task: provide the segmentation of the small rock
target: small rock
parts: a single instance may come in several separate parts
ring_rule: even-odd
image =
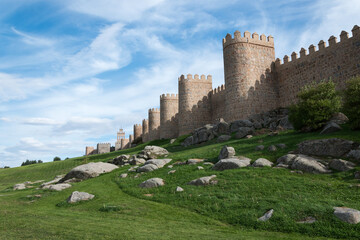
[[[173,165],[168,165],[167,168],[171,169],[172,167],[173,169]]]
[[[13,186],[13,190],[21,190],[26,189],[26,185],[23,183],[19,183],[21,184],[17,184]]]
[[[90,200],[94,198],[95,196],[91,194],[84,192],[82,192],[74,191],[69,197],[67,200],[68,203],[74,203],[76,202]]]
[[[277,149],[275,145],[272,145],[268,147],[268,151],[273,152],[277,151]]]
[[[235,136],[237,140],[238,139],[241,139],[247,136],[248,135],[250,135],[254,133],[254,132],[253,128],[246,127],[242,127],[240,128],[239,128]]]
[[[331,168],[340,171],[346,171],[354,169],[355,165],[354,163],[345,160],[339,159],[334,159],[330,162],[329,167]]]
[[[260,151],[264,150],[264,146],[262,145],[258,145],[255,149],[255,151]]]
[[[197,169],[199,170],[203,170],[205,169],[201,166],[198,166]]]
[[[146,155],[149,159],[153,158],[157,159],[155,158],[166,156],[170,153],[164,148],[156,146],[146,146],[142,152],[140,153]]]
[[[62,183],[58,184],[52,185],[47,185],[43,187],[43,189],[47,189],[57,191],[61,191],[63,190],[71,187],[71,185],[67,183]]]
[[[125,178],[129,175],[126,173],[124,173],[120,175],[120,178]]]
[[[216,175],[211,175],[213,176],[208,176],[199,178],[191,181],[191,182],[187,183],[190,185],[201,186],[203,186],[211,184],[211,180],[214,178],[216,178]]]
[[[141,172],[150,172],[158,169],[157,165],[153,164],[146,164],[146,165],[139,167],[136,171],[140,173]]]
[[[276,144],[276,147],[283,149],[286,148],[286,144]]]
[[[188,159],[186,162],[186,164],[192,165],[204,162],[205,159]]]
[[[170,144],[172,144],[177,140],[175,139],[171,139],[170,142]]]
[[[139,166],[135,166],[131,167],[127,170],[130,172],[136,172],[136,170],[138,167]]]
[[[297,222],[297,223],[304,224],[310,224],[316,222],[316,219],[314,217],[308,216],[310,217],[307,217],[304,219]]]
[[[159,178],[152,178],[150,179],[149,179],[143,182],[139,185],[142,188],[152,188],[161,186],[165,185],[165,183],[163,179]]]
[[[215,165],[213,163],[209,162],[204,162],[203,165]]]
[[[151,159],[146,161],[144,166],[150,164],[156,165],[158,168],[162,168],[167,164],[173,160],[171,159]]]
[[[248,135],[244,138],[249,139],[253,137],[253,135]]]
[[[176,192],[183,192],[185,190],[179,186],[178,187],[177,185]]]
[[[291,166],[292,170],[293,169],[301,170],[308,173],[316,173],[314,174],[323,173],[330,173],[331,171],[317,159],[304,155],[298,155],[294,160]]]
[[[270,161],[264,158],[260,158],[256,160],[252,165],[254,167],[272,167],[273,163]]]
[[[292,154],[287,154],[277,159],[277,164],[278,164],[277,166],[279,167],[279,164],[288,165],[286,166],[292,165],[292,164],[294,160],[297,156],[298,155]]]
[[[229,169],[234,169],[238,168],[245,167],[249,166],[250,164],[251,159],[244,157],[240,157],[240,159],[236,158],[233,158],[223,159],[217,162],[212,168],[214,170],[221,171]]]
[[[139,178],[141,175],[141,173],[137,173],[134,177],[135,178]]]
[[[153,197],[154,194],[144,194],[144,196],[149,197]]]
[[[268,211],[261,217],[257,219],[260,221],[264,221],[262,222],[267,221],[272,217],[274,210],[272,209]]]
[[[220,160],[222,159],[231,158],[235,156],[235,151],[233,147],[229,147],[225,146],[221,149],[218,159]]]
[[[345,207],[334,207],[334,215],[343,221],[352,224],[356,224],[360,222],[360,211],[358,210]]]
[[[358,161],[360,161],[360,149],[358,150],[351,150],[347,155],[348,158]]]
[[[231,139],[231,136],[227,135],[222,135],[218,137],[217,142],[220,143],[218,142],[223,142],[227,141]]]
[[[145,159],[141,158],[134,157],[129,161],[130,165],[140,165],[145,163],[146,162]]]
[[[326,124],[322,131],[321,130],[320,134],[327,134],[339,131],[342,129],[339,125],[334,122],[331,121],[327,124]]]
[[[172,170],[167,173],[169,174],[173,174],[177,171],[176,170]]]
[[[340,112],[336,113],[335,113],[330,120],[330,121],[335,123],[338,124],[344,124],[348,122],[349,121],[348,117],[344,114]]]

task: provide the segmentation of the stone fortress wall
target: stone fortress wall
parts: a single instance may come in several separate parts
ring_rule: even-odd
[[[134,129],[134,135],[139,136],[140,129],[143,142],[159,139],[167,139],[190,133],[196,129],[210,123],[215,123],[221,118],[228,122],[246,118],[253,114],[265,112],[281,107],[286,107],[295,102],[297,94],[302,87],[313,82],[332,79],[335,83],[338,89],[344,88],[346,79],[360,74],[360,28],[356,25],[352,30],[352,36],[343,30],[340,35],[340,43],[334,35],[329,38],[327,47],[322,39],[318,45],[318,50],[314,45],[310,45],[308,54],[304,47],[300,51],[300,58],[294,51],[291,55],[291,59],[286,55],[281,63],[281,59],[275,59],[274,37],[270,36],[260,35],[256,33],[251,34],[247,31],[242,35],[238,30],[233,35],[227,34],[223,41],[223,51],[225,84],[212,90],[212,75],[182,75],[178,78],[178,94],[164,94],[160,96],[160,109],[149,109],[148,120],[143,120],[143,124]],[[130,136],[128,147],[135,139]]]

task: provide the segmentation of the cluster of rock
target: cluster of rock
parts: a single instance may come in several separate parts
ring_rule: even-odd
[[[32,181],[27,181],[23,183],[16,184],[13,186],[13,190],[22,190],[30,188],[31,188],[35,187],[32,185],[37,184],[45,181],[43,180],[36,180],[38,181],[30,182]]]
[[[288,110],[283,108],[264,113],[258,114],[250,116],[248,119],[233,121],[235,122],[227,123],[221,118],[217,124],[208,124],[203,127],[196,129],[192,134],[192,135],[185,139],[182,144],[185,147],[209,141],[217,137],[217,142],[222,142],[230,140],[231,138],[230,134],[236,132],[236,138],[239,139],[247,137],[251,137],[255,130],[258,129],[267,128],[271,130],[284,130],[293,129],[292,125],[288,119]]]

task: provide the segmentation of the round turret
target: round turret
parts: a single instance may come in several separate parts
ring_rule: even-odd
[[[149,123],[149,141],[156,140],[160,139],[160,109],[156,108],[151,108],[153,109],[149,109],[148,115]]]
[[[166,139],[175,138],[179,135],[178,134],[177,128],[178,130],[178,124],[175,118],[175,116],[178,112],[178,105],[179,107],[178,99],[178,95],[176,94],[164,94],[160,96],[160,139]]]
[[[142,125],[140,124],[135,124],[134,127],[134,140],[140,138],[142,135]]]
[[[149,141],[149,121],[147,119],[143,119],[142,124],[142,139],[144,143],[148,141]]]
[[[274,41],[272,36],[267,37],[264,35],[259,36],[257,33],[252,34],[245,32],[243,38],[238,30],[234,34],[234,39],[229,33],[223,41],[223,50],[225,77],[226,95],[225,103],[226,102],[225,121],[233,121],[245,118],[254,113],[257,113],[271,109],[276,108],[277,105],[276,100],[275,85],[270,73],[271,66],[275,59]]]

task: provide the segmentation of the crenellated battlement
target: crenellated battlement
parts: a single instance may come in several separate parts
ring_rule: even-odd
[[[217,87],[218,88],[214,88],[212,91],[211,90],[209,94],[212,95],[214,95],[222,92],[225,91],[225,86],[223,83],[222,85]]]
[[[223,37],[223,48],[225,48],[230,45],[238,43],[247,43],[262,46],[274,48],[274,39],[270,34],[267,38],[267,36],[263,34],[259,36],[256,32],[252,34],[250,33],[251,32],[245,31],[243,36],[242,37],[240,31],[235,31],[234,33],[234,37],[232,37],[232,35],[228,33],[224,39]]]
[[[149,113],[160,113],[160,109],[158,108],[151,108],[150,110],[149,108]]]
[[[340,45],[350,40],[355,36],[359,36],[360,34],[360,27],[357,25],[355,25],[352,30],[352,37],[349,38],[349,33],[343,30],[340,35],[340,41],[338,42],[336,37],[332,35],[328,40],[328,46],[326,46],[326,42],[322,40],[319,41],[318,46],[318,50],[312,43],[308,48],[309,52],[304,48],[302,48],[299,52],[300,56],[299,58],[297,52],[292,52],[291,57],[291,58],[287,55],[286,54],[283,58],[283,63],[278,57],[276,60],[274,65],[278,67],[283,65],[295,63],[299,62],[303,60],[307,60],[310,57],[320,54],[324,51],[328,51],[327,50]]]
[[[140,124],[134,124],[135,127],[142,127],[142,125]]]
[[[184,75],[182,75],[178,78],[179,82],[207,82],[212,81],[212,75],[208,75],[207,78],[205,75],[201,75],[200,78],[198,74],[195,74],[193,77],[192,74],[187,74],[187,75],[186,79]]]
[[[148,119],[143,119],[142,121],[143,125],[147,124],[148,123]]]
[[[110,143],[99,143],[96,145],[110,145]]]
[[[163,94],[160,96],[160,100],[178,100],[178,94],[172,94],[166,93],[168,94]]]

